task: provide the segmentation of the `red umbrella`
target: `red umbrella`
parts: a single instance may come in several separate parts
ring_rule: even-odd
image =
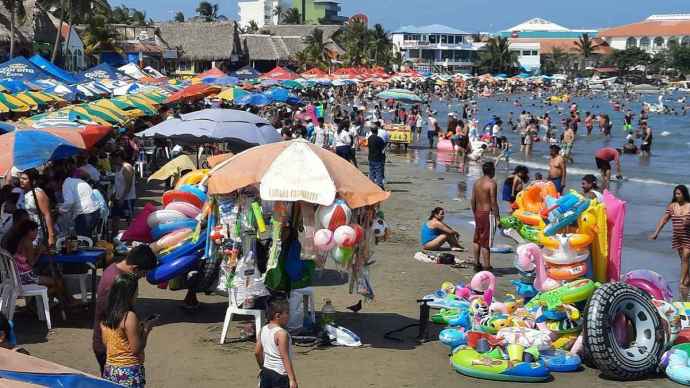
[[[260,77],[263,79],[270,79],[282,81],[285,80],[293,80],[299,78],[299,75],[287,69],[278,66],[273,69],[267,73],[264,74]]]
[[[313,68],[300,74],[302,77],[307,79],[310,78],[324,78],[328,76],[326,72],[319,68]]]
[[[216,78],[217,78],[225,76],[227,75],[222,71],[214,67],[209,70],[208,70],[197,75],[196,77],[201,78],[211,77]]]
[[[203,84],[196,84],[187,87],[176,92],[169,96],[165,103],[173,103],[181,101],[190,101],[197,100],[209,95],[220,92],[220,88],[216,86],[211,86]]]
[[[113,131],[113,126],[97,125],[88,125],[78,131],[80,133],[87,149],[91,148],[102,139]]]

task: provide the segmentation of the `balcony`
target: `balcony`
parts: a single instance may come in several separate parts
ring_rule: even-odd
[[[433,43],[426,41],[411,41],[403,41],[399,44],[401,49],[437,49],[441,50],[446,49],[463,49],[468,50],[473,48],[471,42],[465,41],[458,43]]]

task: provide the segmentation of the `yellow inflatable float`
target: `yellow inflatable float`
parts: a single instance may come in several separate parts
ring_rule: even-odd
[[[594,280],[598,282],[607,282],[608,252],[608,237],[607,214],[604,204],[596,200],[592,200],[588,209],[583,212],[578,219],[578,231],[591,236],[592,240],[591,250]]]
[[[177,189],[186,184],[193,185],[200,183],[208,174],[210,170],[208,169],[198,169],[200,170],[195,170],[188,173],[181,177],[176,184],[175,188]]]

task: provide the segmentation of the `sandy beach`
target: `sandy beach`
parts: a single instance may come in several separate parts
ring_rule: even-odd
[[[416,328],[404,332],[402,343],[383,338],[385,332],[416,322],[419,312],[415,300],[439,287],[442,281],[468,281],[472,273],[471,265],[462,268],[420,263],[412,258],[418,247],[419,224],[428,216],[429,209],[438,206],[446,208],[450,215],[468,211],[468,201],[448,194],[458,192],[458,186],[469,178],[454,171],[440,172],[430,168],[421,168],[405,157],[391,155],[386,166],[387,187],[394,195],[382,206],[393,234],[388,241],[379,245],[371,272],[376,299],[356,314],[344,308],[358,301],[358,296],[348,294],[347,278],[334,270],[331,263],[314,282],[317,311],[328,297],[338,311],[336,321],[361,336],[364,346],[360,348],[313,348],[295,347],[297,376],[301,387],[437,387],[464,386],[493,387],[515,385],[474,379],[460,375],[451,369],[447,355],[449,350],[435,339],[441,327],[430,324],[431,343],[419,344],[415,342]],[[147,387],[255,387],[258,370],[253,353],[254,342],[218,344],[227,301],[224,297],[200,295],[203,306],[198,312],[187,312],[179,307],[185,292],[161,290],[141,280],[138,307],[140,315],[161,314],[161,323],[151,334],[146,351]],[[91,318],[85,313],[72,313],[66,323],[55,314],[54,330],[46,334],[45,324],[26,312],[19,312],[16,317],[19,343],[34,355],[91,373],[97,374],[97,364],[91,349]],[[598,371],[585,368],[582,372],[567,374],[554,374],[554,380],[548,384],[600,387],[670,387],[676,385],[662,376],[639,382],[617,383],[598,378]],[[510,280],[515,278],[511,255],[495,255],[493,261],[499,281],[499,296],[511,291]],[[160,199],[160,189],[148,186],[140,196],[141,201]],[[230,337],[239,337],[239,321],[235,320],[231,328]],[[366,171],[366,155],[362,153],[359,157],[361,170]],[[465,246],[470,248],[471,237],[464,232],[461,237]],[[464,253],[459,256],[471,262],[471,253]]]

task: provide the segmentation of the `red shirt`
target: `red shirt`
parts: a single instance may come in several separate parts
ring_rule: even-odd
[[[119,275],[123,273],[116,265],[116,263],[111,263],[104,271],[97,287],[93,339],[93,348],[94,352],[103,354],[107,352],[102,340],[101,328],[99,323],[104,316],[107,305],[108,295],[114,281]]]
[[[602,160],[610,162],[611,161],[618,160],[620,156],[617,150],[614,148],[608,147],[607,147],[599,149],[595,154],[595,157]]]

